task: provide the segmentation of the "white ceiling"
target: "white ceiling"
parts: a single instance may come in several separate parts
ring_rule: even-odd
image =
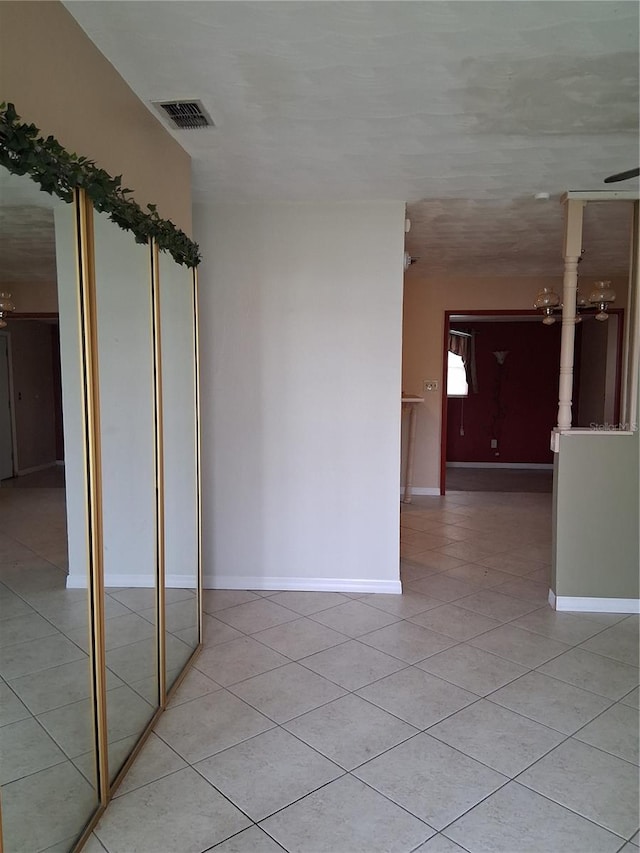
[[[560,268],[561,224],[558,196],[566,189],[603,189],[602,177],[638,165],[638,3],[609,0],[539,0],[492,2],[312,2],[114,2],[71,0],[66,7],[148,107],[155,100],[201,98],[217,127],[200,131],[170,131],[192,156],[194,200],[407,200],[414,225],[406,243],[425,272],[500,275],[557,273]],[[606,273],[620,265],[619,221],[606,213],[598,228]],[[550,192],[551,202],[533,202],[534,193]],[[635,190],[638,181],[627,181],[618,188]]]

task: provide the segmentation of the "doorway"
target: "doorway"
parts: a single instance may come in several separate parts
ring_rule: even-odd
[[[550,492],[552,488],[553,457],[549,445],[549,437],[556,423],[561,324],[542,325],[538,311],[472,311],[445,313],[443,376],[440,492],[463,491]],[[613,423],[619,418],[622,343],[623,337],[623,310],[612,311],[607,323],[597,322],[593,312],[584,312],[576,330],[576,363],[573,398],[577,415],[576,426]],[[455,362],[463,360],[456,353],[464,355],[465,381],[460,382]]]

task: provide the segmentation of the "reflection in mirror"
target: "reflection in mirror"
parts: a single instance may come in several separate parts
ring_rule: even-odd
[[[156,483],[154,444],[154,382],[150,269],[150,246],[136,243],[132,235],[120,229],[104,214],[94,213],[94,246],[100,414],[105,601],[105,638],[107,673],[107,710],[109,777],[113,780],[159,705],[158,670],[156,632],[156,528],[155,505]]]
[[[165,592],[166,684],[169,689],[198,644],[198,528],[196,432],[196,401],[194,299],[193,271],[177,264],[169,254],[160,251],[158,263],[160,310],[164,453]]]
[[[26,176],[12,176],[0,167],[0,291],[10,292],[15,309],[0,332],[0,737],[3,830],[5,853],[70,849],[97,808],[95,738],[91,677],[85,492],[82,485],[86,462],[78,436],[83,432],[74,207],[44,193]],[[68,546],[67,530],[74,532],[75,550]]]
[[[580,321],[576,326],[574,353],[574,378],[572,420],[574,427],[610,429],[624,419],[621,407],[625,368],[624,337],[625,318],[628,301],[633,205],[629,202],[588,203],[583,212],[583,240],[584,252],[579,268],[578,292],[585,304],[579,311]],[[588,301],[598,280],[609,280],[616,298],[603,314]]]

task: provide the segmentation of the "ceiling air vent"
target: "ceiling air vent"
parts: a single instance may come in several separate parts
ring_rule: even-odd
[[[205,110],[201,102],[194,100],[187,101],[177,101],[155,102],[155,106],[169,119],[172,126],[178,129],[196,129],[214,126],[213,122]]]

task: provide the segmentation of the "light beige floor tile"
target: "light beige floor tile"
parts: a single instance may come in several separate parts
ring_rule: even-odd
[[[203,641],[206,648],[240,638],[243,636],[242,632],[238,631],[225,623],[206,613],[203,613]]]
[[[283,848],[274,841],[262,830],[256,826],[252,826],[215,847],[215,853],[282,853]]]
[[[638,828],[640,811],[637,767],[574,739],[569,739],[521,775],[518,780],[522,784],[612,831],[627,838]]]
[[[635,689],[622,698],[620,701],[624,704],[637,709],[640,708],[640,692],[639,688],[635,688]]]
[[[261,597],[255,593],[244,590],[221,590],[205,589],[203,592],[203,609],[205,613],[214,614],[218,611],[244,603],[257,600]]]
[[[495,587],[496,591],[521,599],[542,604],[546,604],[548,600],[549,586],[547,582],[536,582],[526,577],[511,579],[500,585]]]
[[[215,617],[246,634],[252,634],[298,618],[297,614],[291,610],[274,603],[271,599],[262,598],[255,601],[248,602],[217,612]]]
[[[549,567],[542,567],[544,568],[537,569],[527,574],[526,579],[534,582],[546,584],[548,589],[550,585],[551,579],[551,571]]]
[[[249,820],[191,768],[187,768],[115,799],[94,831],[110,853],[157,853],[164,850],[194,853],[201,851],[248,826]]]
[[[471,810],[446,829],[444,834],[473,853],[542,853],[562,851],[566,853],[615,853],[620,847],[621,839],[598,826],[515,782],[511,782]]]
[[[401,512],[401,528],[413,531],[424,532],[440,529],[443,525],[440,520],[426,517],[419,513]]]
[[[510,621],[539,608],[540,604],[536,602],[529,602],[499,593],[493,589],[481,591],[465,597],[457,602],[459,606],[498,620],[504,622]]]
[[[12,688],[35,715],[90,697],[91,693],[91,677],[89,659],[85,658],[11,680]],[[108,670],[107,675],[107,685],[108,689],[121,685],[123,681]]]
[[[282,729],[273,729],[198,763],[195,768],[237,806],[255,821],[259,821],[342,775],[345,771]]]
[[[428,730],[430,734],[509,777],[513,777],[561,742],[565,738],[562,734],[485,700],[481,701],[458,712]]]
[[[44,611],[43,615],[60,630],[65,633],[75,630],[82,629],[88,632],[88,605],[86,599],[78,601],[75,600],[64,604],[58,604]],[[109,596],[105,595],[104,601],[105,619],[125,615],[131,612],[122,604]]]
[[[462,559],[445,554],[440,551],[427,551],[414,556],[409,560],[405,561],[409,566],[413,565],[422,566],[435,572],[442,572],[464,564],[470,561],[466,559]]]
[[[550,545],[544,544],[527,544],[515,548],[510,552],[516,557],[531,561],[537,561],[544,565],[551,565],[551,549]]]
[[[0,656],[0,675],[7,681],[32,673],[39,672],[58,665],[72,661],[86,658],[86,653],[60,633],[52,636],[29,641],[6,647]]]
[[[291,663],[241,682],[229,688],[231,692],[268,717],[278,723],[282,723],[338,698],[346,692],[330,681],[296,663]]]
[[[298,660],[319,651],[338,645],[347,641],[347,636],[307,618],[302,618],[282,625],[271,628],[253,635],[254,639],[268,646],[278,652],[293,660]]]
[[[520,664],[529,668],[534,668],[561,654],[570,647],[565,644],[515,627],[508,623],[470,640],[469,644]]]
[[[94,724],[91,700],[87,699],[40,714],[37,719],[70,758],[75,758],[93,749],[94,739]],[[154,713],[154,708],[126,684],[107,691],[107,721],[109,742],[117,741],[126,737],[140,734]]]
[[[351,693],[285,724],[284,728],[348,771],[415,734],[417,730]]]
[[[439,528],[435,528],[428,532],[416,532],[405,536],[405,541],[408,540],[407,557],[414,553],[418,553],[433,549],[441,548],[452,543],[452,539],[443,535],[439,535],[434,531]],[[401,554],[403,547],[401,539]]]
[[[638,668],[639,660],[639,644],[637,630],[626,630],[623,625],[617,624],[583,642],[581,648],[627,664]]]
[[[90,837],[82,849],[82,853],[106,853],[106,849],[101,843],[95,834],[92,833]],[[67,846],[66,850],[70,850],[70,846]],[[49,853],[46,850],[45,853]]]
[[[359,600],[353,600],[348,603],[340,605],[313,615],[314,620],[350,637],[356,637],[392,623],[398,621],[398,617],[363,603]]]
[[[439,574],[417,581],[413,581],[407,585],[409,590],[423,594],[444,603],[454,601],[470,594],[478,591],[478,585],[446,576],[443,572]]]
[[[639,763],[640,714],[638,710],[622,704],[616,704],[610,708],[574,735],[576,739],[612,754],[629,762]]]
[[[478,696],[414,667],[409,667],[359,690],[357,695],[400,718],[419,729],[424,729],[477,700]]]
[[[461,644],[431,657],[417,664],[420,668],[474,693],[482,697],[526,673],[526,668],[466,644]]]
[[[403,668],[404,663],[378,650],[372,648],[355,639],[340,645],[309,656],[302,661],[304,666],[349,690],[354,690]]]
[[[540,672],[594,693],[614,699],[620,699],[639,682],[638,669],[580,648],[570,650],[551,661],[538,668]]]
[[[106,652],[106,666],[127,683],[133,683],[154,676],[157,668],[156,655],[156,643],[154,638],[147,638],[122,647],[114,648]]]
[[[584,615],[580,615],[554,611],[549,608],[541,608],[516,619],[513,623],[514,627],[522,628],[535,633],[540,634],[570,645],[575,645],[602,631],[603,627]]]
[[[589,722],[612,704],[610,700],[541,674],[537,672],[530,672],[502,688],[491,695],[491,701],[501,705],[565,734],[571,734]]]
[[[116,591],[110,588],[106,588],[106,593],[132,611],[139,613],[155,606],[155,602],[156,594],[154,589],[148,588],[120,588]]]
[[[2,810],[4,838],[7,851],[40,851],[79,833],[97,807],[97,797],[95,791],[71,762],[65,762],[5,785],[2,791]]]
[[[527,575],[533,571],[545,567],[546,564],[542,561],[536,560],[528,560],[517,556],[511,551],[491,555],[481,558],[478,562],[484,566],[514,575],[522,576]]]
[[[65,761],[66,757],[54,741],[33,718],[29,718],[3,726],[0,730],[0,753],[2,760],[0,767],[0,784],[3,785]]]
[[[433,830],[353,777],[346,776],[331,783],[264,821],[262,825],[289,853],[334,853],[340,851],[352,853],[403,853],[414,848],[433,834]]]
[[[340,604],[348,602],[348,597],[336,592],[317,592],[295,591],[284,591],[271,596],[270,600],[278,604],[286,607],[301,615],[307,615],[321,611]]]
[[[110,780],[113,782],[138,740],[138,736],[131,736],[117,740],[108,743],[109,770]],[[73,758],[73,763],[89,782],[91,785],[95,786],[96,766],[94,750],[88,752]]]
[[[179,686],[169,701],[169,707],[174,707],[195,698],[209,694],[221,689],[221,686],[195,668],[190,668],[184,679]]]
[[[170,774],[187,766],[185,761],[164,742],[152,732],[143,747],[124,779],[118,787],[115,796],[121,796],[126,793]]]
[[[405,618],[427,611],[432,608],[439,606],[440,602],[421,594],[413,592],[408,586],[402,595],[372,594],[363,596],[360,600],[365,603],[384,611],[400,617]]]
[[[27,613],[0,621],[0,650],[4,647],[57,634],[58,630],[49,622],[33,610],[31,613]],[[0,656],[4,653],[0,651]]]
[[[33,613],[33,609],[21,598],[3,584],[0,587],[0,621],[3,621],[19,617],[28,617]]]
[[[224,689],[166,710],[159,720],[155,728],[155,733],[188,762],[192,763],[203,759],[273,727],[273,722]]]
[[[453,604],[446,604],[413,617],[408,620],[424,627],[457,640],[467,640],[501,625],[502,623],[498,621],[459,607]]]
[[[226,686],[288,663],[289,659],[251,638],[243,637],[236,640],[203,650],[196,660],[194,666],[217,683]]]
[[[442,829],[447,825],[505,783],[507,778],[426,734],[421,734],[363,765],[354,772],[356,776],[387,797],[436,829]]]
[[[513,579],[511,575],[481,565],[476,563],[467,563],[444,572],[442,576],[471,583],[477,587],[490,588],[496,587],[500,584]]]
[[[31,713],[9,686],[4,681],[0,681],[0,727],[31,717]]]
[[[477,562],[490,555],[507,549],[507,545],[499,545],[496,543],[481,543],[479,539],[474,537],[472,541],[469,540],[457,542],[438,549],[440,553],[460,559],[467,563],[472,562]]]
[[[409,591],[408,584],[414,581],[421,580],[433,575],[441,573],[441,570],[416,563],[412,563],[412,560],[401,559],[400,564],[400,577],[403,587],[403,592]]]
[[[364,635],[360,637],[360,641],[407,663],[415,663],[454,645],[455,641],[449,638],[407,621],[403,621],[385,627]]]
[[[414,853],[465,853],[464,849],[452,841],[441,834],[437,834],[426,842],[415,849]]]

